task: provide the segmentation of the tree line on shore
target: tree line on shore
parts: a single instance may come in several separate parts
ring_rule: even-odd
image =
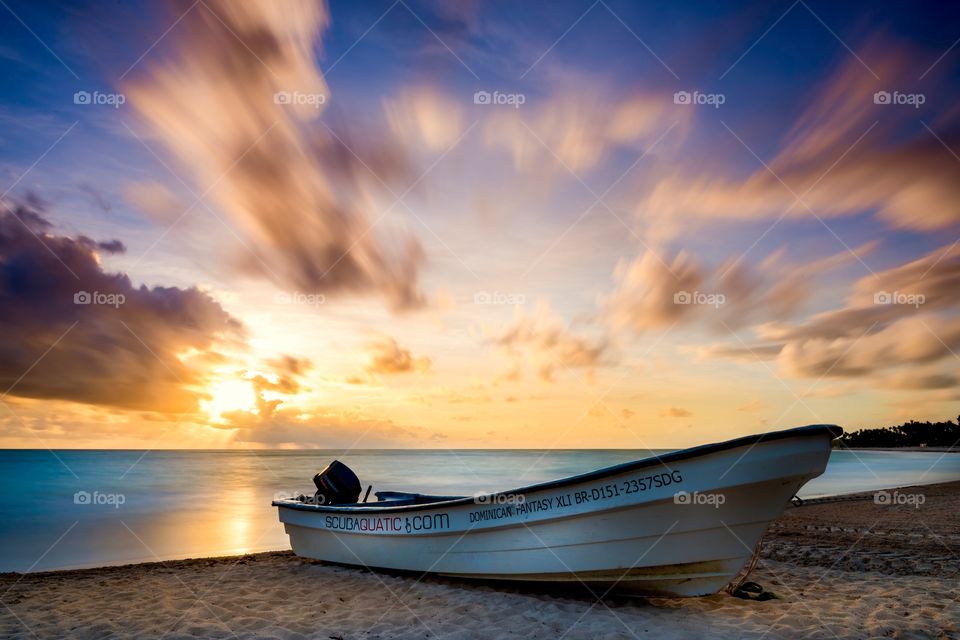
[[[900,425],[890,427],[862,429],[846,433],[837,441],[836,446],[844,448],[874,448],[919,447],[957,447],[960,443],[960,415],[956,422],[947,421],[939,422],[926,422],[910,421]]]

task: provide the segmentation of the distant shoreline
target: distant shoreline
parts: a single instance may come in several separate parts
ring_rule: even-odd
[[[833,450],[869,451],[883,452],[892,451],[917,452],[933,452],[960,453],[960,447],[941,447],[937,446],[925,447],[914,446],[904,447],[837,447]]]

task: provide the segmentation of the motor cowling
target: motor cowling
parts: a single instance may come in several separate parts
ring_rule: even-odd
[[[316,500],[321,504],[339,504],[356,503],[362,488],[358,477],[348,466],[335,459],[325,468],[314,476],[313,481],[317,488]]]

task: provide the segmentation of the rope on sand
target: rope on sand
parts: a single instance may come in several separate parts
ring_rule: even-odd
[[[756,584],[754,583],[746,583],[746,581],[752,571],[754,570],[759,559],[764,537],[766,536],[766,530],[754,548],[750,561],[734,578],[725,589],[730,595],[738,595],[742,587],[748,584]]]
[[[862,501],[873,500],[873,495],[852,494],[854,495],[846,495],[830,496],[818,498],[802,499],[797,496],[791,499],[791,503],[794,508],[813,505],[840,502]]]

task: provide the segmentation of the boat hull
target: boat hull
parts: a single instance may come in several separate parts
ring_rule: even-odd
[[[484,579],[581,583],[600,591],[613,588],[647,594],[691,596],[715,593],[729,583],[747,563],[770,522],[778,516],[804,483],[824,472],[834,431],[804,428],[773,439],[725,443],[692,455],[666,456],[515,491],[424,505],[385,507],[327,507],[276,501],[296,555],[338,563]]]

